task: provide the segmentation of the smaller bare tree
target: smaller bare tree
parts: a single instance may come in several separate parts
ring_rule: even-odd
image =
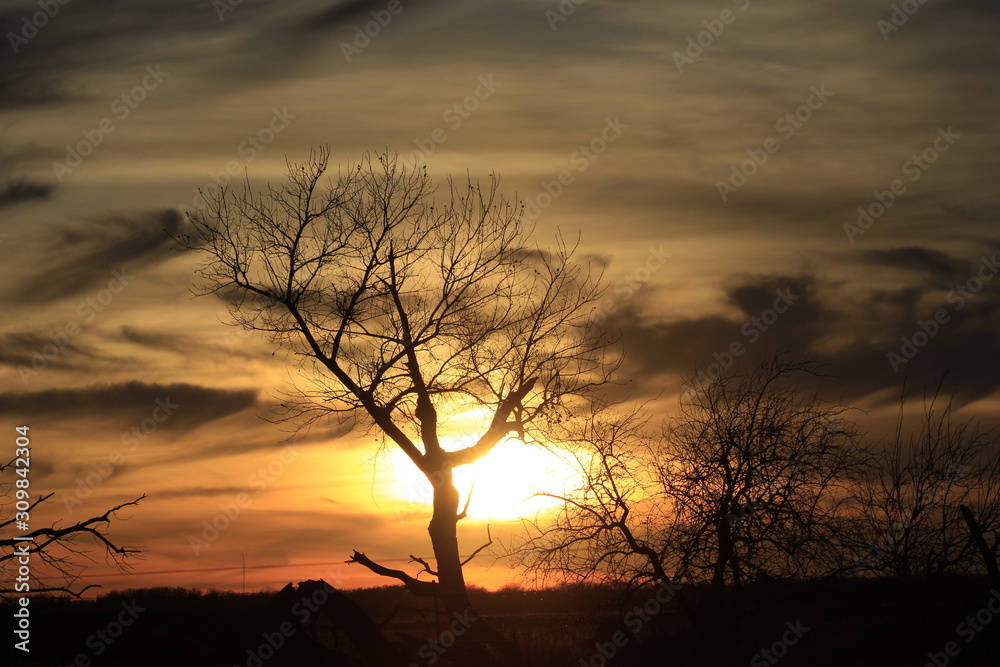
[[[670,498],[679,517],[672,536],[682,578],[710,582],[717,603],[728,587],[739,588],[750,580],[796,578],[836,571],[840,563],[839,536],[843,522],[843,508],[852,484],[862,470],[863,458],[856,444],[857,429],[850,417],[853,407],[828,401],[802,383],[814,383],[822,377],[815,362],[789,360],[779,353],[751,370],[723,374],[681,403],[680,412],[665,429],[658,473],[664,495]]]
[[[83,560],[93,560],[92,545],[96,545],[107,561],[120,568],[127,567],[129,559],[141,552],[137,549],[117,545],[106,533],[111,521],[128,508],[137,506],[146,496],[144,494],[133,500],[114,506],[103,513],[68,526],[53,525],[23,533],[19,536],[32,539],[21,540],[10,537],[0,538],[0,567],[7,573],[0,591],[0,599],[13,594],[36,593],[64,593],[78,598],[90,588],[99,587],[93,584],[78,588],[74,588]],[[27,509],[28,515],[51,499],[54,493],[47,493],[34,498]],[[15,527],[18,514],[11,510],[9,518],[0,522],[0,530],[6,533]],[[0,476],[14,473],[16,459],[6,464],[0,464]],[[15,497],[13,493],[6,494],[15,482],[0,482],[0,492],[7,497]],[[0,511],[6,513],[7,508],[15,508],[12,503],[0,505]],[[18,573],[27,562],[27,577]],[[26,557],[21,549],[27,550]]]
[[[656,437],[642,408],[625,411],[614,405],[595,404],[584,414],[579,413],[571,420],[555,424],[546,435],[545,444],[568,460],[579,475],[580,483],[567,494],[539,493],[562,502],[555,514],[548,513],[521,520],[527,530],[524,538],[512,545],[510,552],[517,565],[526,567],[545,580],[560,579],[595,580],[625,584],[629,588],[649,583],[671,583],[663,535],[669,532],[670,512],[665,509],[665,499],[657,494],[655,471],[648,460],[648,440]]]
[[[513,549],[517,562],[541,574],[618,580],[633,584],[651,582],[710,583],[717,608],[727,590],[757,579],[799,577],[836,570],[842,560],[837,545],[843,522],[843,504],[864,460],[855,444],[856,427],[848,418],[851,407],[825,401],[816,393],[800,387],[796,379],[818,379],[817,365],[774,357],[751,371],[723,374],[683,401],[678,414],[655,433],[639,410],[619,413],[610,405],[565,425],[556,442],[573,454],[583,478],[580,488],[565,497],[559,515],[528,522],[528,537]]]
[[[1000,448],[995,432],[983,429],[974,420],[957,420],[952,400],[941,407],[940,388],[924,402],[921,424],[917,430],[905,434],[905,394],[901,399],[894,438],[871,454],[870,473],[858,486],[856,494],[856,530],[853,535],[854,564],[860,571],[905,579],[947,573],[968,574],[982,571],[982,560],[962,513],[961,506],[967,506],[983,531],[992,535],[986,547],[995,557],[1000,543]]]

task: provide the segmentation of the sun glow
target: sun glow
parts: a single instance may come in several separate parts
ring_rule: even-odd
[[[568,457],[535,445],[528,445],[513,437],[509,437],[499,443],[483,459],[454,469],[454,478],[463,506],[468,501],[468,517],[481,520],[514,520],[556,508],[562,504],[558,498],[536,495],[543,493],[564,495],[579,487],[581,476]],[[395,474],[395,494],[404,506],[412,510],[429,511],[434,493],[430,481],[397,449],[391,455],[391,466]],[[449,421],[449,430],[469,429],[465,432],[481,433],[482,410],[470,410]],[[455,436],[442,443],[447,450],[454,450],[473,444],[475,436]]]

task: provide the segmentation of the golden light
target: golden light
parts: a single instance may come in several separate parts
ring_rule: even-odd
[[[471,519],[488,520],[515,520],[522,517],[530,517],[561,505],[561,500],[536,494],[545,493],[565,495],[580,485],[580,472],[565,458],[538,445],[528,445],[513,437],[509,437],[497,445],[488,455],[478,461],[455,469],[454,478],[463,506],[469,498],[468,515]],[[394,450],[390,455],[390,468],[394,478],[394,494],[403,509],[430,511],[433,494],[431,484],[401,452]],[[481,433],[483,423],[489,423],[482,409],[472,409],[451,418],[448,425],[451,432]],[[452,451],[475,443],[476,435],[455,435],[441,444]]]

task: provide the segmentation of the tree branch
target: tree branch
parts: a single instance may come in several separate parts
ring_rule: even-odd
[[[476,549],[468,558],[461,562],[461,564],[463,567],[470,562],[482,551],[492,545],[492,537],[491,537],[489,525],[487,525],[487,530],[488,542]]]
[[[441,597],[441,587],[439,583],[421,581],[402,571],[388,568],[374,562],[363,553],[355,550],[351,558],[345,563],[359,563],[378,575],[397,579],[405,585],[407,589],[417,595],[428,597]]]
[[[489,453],[496,444],[507,434],[512,431],[523,432],[523,426],[520,420],[506,421],[511,413],[521,406],[524,399],[536,384],[537,378],[531,378],[522,384],[519,388],[508,395],[497,408],[489,428],[474,445],[446,454],[446,459],[452,467],[456,467],[477,461]]]

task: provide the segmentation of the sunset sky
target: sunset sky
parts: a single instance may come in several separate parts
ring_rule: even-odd
[[[343,561],[356,549],[399,568],[410,553],[430,558],[428,490],[401,459],[362,434],[315,429],[297,436],[262,419],[295,371],[264,339],[227,327],[221,300],[191,295],[194,259],[175,250],[165,231],[178,231],[199,189],[235,175],[262,187],[318,145],[330,145],[333,164],[355,163],[366,151],[389,151],[426,165],[432,177],[500,174],[501,188],[536,217],[538,241],[580,234],[580,256],[605,267],[610,287],[603,307],[624,336],[628,398],[660,396],[669,407],[688,376],[737,348],[748,361],[785,346],[829,364],[838,397],[864,406],[874,434],[903,386],[918,394],[946,373],[964,414],[995,424],[1000,410],[1000,188],[999,4],[993,0],[912,0],[898,5],[857,0],[680,2],[515,0],[362,2],[130,0],[52,3],[15,0],[0,8],[4,39],[0,72],[0,299],[0,440],[13,456],[15,425],[29,424],[33,439],[32,490],[57,494],[35,522],[67,525],[143,493],[149,497],[112,526],[113,539],[146,552],[129,577],[115,574],[99,555],[80,581],[110,588],[161,585],[240,588],[245,557],[248,589],[322,577],[341,587],[389,583]],[[487,474],[459,535],[466,553],[514,526],[514,497],[561,475],[557,461],[507,442],[480,465],[489,472],[531,470],[517,488],[489,488]],[[485,555],[469,566],[469,580],[492,587],[521,578]],[[243,506],[216,540],[191,546],[227,507]]]

